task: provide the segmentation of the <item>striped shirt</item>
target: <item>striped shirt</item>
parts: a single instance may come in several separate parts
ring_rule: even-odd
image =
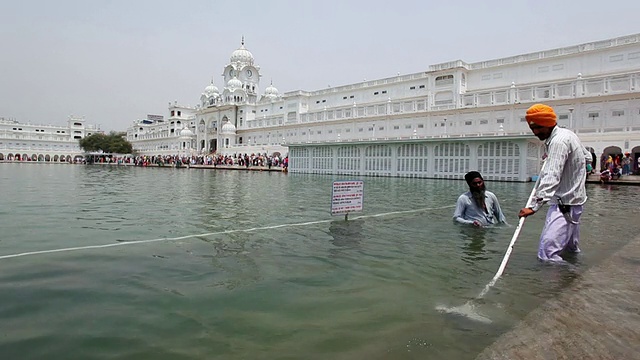
[[[576,134],[569,130],[555,126],[549,138],[545,141],[546,159],[536,192],[534,197],[535,201],[533,211],[539,210],[545,202],[557,204],[559,196],[565,205],[583,205],[587,199],[585,186],[586,174],[586,163],[592,160],[591,154],[584,148]]]

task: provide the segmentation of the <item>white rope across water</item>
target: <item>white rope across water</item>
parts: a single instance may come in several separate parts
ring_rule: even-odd
[[[243,229],[229,230],[214,232],[199,234],[187,235],[178,237],[141,240],[122,241],[114,243],[99,245],[93,245],[74,247],[56,249],[33,251],[14,254],[0,255],[0,260],[28,256],[65,252],[94,249],[100,249],[121,246],[133,245],[167,241],[175,241],[193,238],[244,232],[249,232],[265,230],[269,230],[287,227],[296,227],[313,225],[335,221],[335,219],[322,220],[298,223],[293,223]],[[449,208],[456,206],[454,205],[438,207],[418,209],[359,216],[353,218],[352,220],[378,217],[419,212]]]

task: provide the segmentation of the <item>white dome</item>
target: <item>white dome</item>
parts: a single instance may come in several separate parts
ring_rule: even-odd
[[[216,93],[219,93],[219,89],[213,84],[213,80],[211,83],[211,84],[206,87],[204,93],[208,95]]]
[[[224,123],[222,126],[221,131],[222,134],[235,134],[236,130],[236,128],[232,123],[227,120]]]
[[[180,136],[185,137],[191,137],[195,134],[192,131],[185,126],[181,131],[180,134]]]
[[[254,60],[252,53],[249,51],[244,47],[244,40],[243,38],[241,45],[241,47],[233,52],[230,58],[230,62],[232,63],[236,63],[238,62],[243,63],[247,63],[252,65]]]
[[[232,91],[236,89],[242,88],[242,82],[235,77],[230,80],[229,80],[227,84],[227,89],[228,87],[230,91]]]
[[[279,95],[279,91],[271,84],[265,90],[265,95],[273,95],[277,96]]]
[[[264,95],[264,99],[268,99],[269,100],[274,101],[279,98],[279,91],[274,87],[272,83],[265,89]]]

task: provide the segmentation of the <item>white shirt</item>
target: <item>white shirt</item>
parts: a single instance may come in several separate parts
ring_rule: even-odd
[[[467,192],[460,195],[456,203],[456,207],[454,211],[453,219],[458,222],[464,224],[472,224],[476,221],[479,221],[482,226],[485,226],[500,223],[506,223],[505,217],[501,209],[497,197],[491,191],[485,191],[485,203],[487,210],[486,212],[476,204],[470,191]]]
[[[591,154],[584,148],[576,134],[569,130],[555,126],[549,138],[545,140],[546,159],[534,197],[535,201],[532,210],[537,211],[545,202],[558,203],[557,199],[559,196],[565,205],[583,205],[587,199],[585,186],[586,176],[586,162],[592,159]]]

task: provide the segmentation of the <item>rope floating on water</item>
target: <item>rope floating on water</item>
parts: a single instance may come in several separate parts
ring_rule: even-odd
[[[93,245],[74,247],[55,249],[34,251],[12,254],[0,255],[0,260],[21,257],[48,254],[55,253],[107,248],[121,246],[134,245],[158,242],[162,242],[175,241],[193,238],[217,235],[246,232],[250,232],[275,229],[287,227],[294,227],[307,226],[337,221],[334,219],[323,220],[295,223],[284,224],[244,229],[229,230],[199,234],[187,235],[178,237],[141,240],[121,241],[113,243],[98,245]],[[447,206],[400,211],[377,214],[356,216],[352,220],[413,213],[432,210],[439,210],[454,207],[454,205]]]

